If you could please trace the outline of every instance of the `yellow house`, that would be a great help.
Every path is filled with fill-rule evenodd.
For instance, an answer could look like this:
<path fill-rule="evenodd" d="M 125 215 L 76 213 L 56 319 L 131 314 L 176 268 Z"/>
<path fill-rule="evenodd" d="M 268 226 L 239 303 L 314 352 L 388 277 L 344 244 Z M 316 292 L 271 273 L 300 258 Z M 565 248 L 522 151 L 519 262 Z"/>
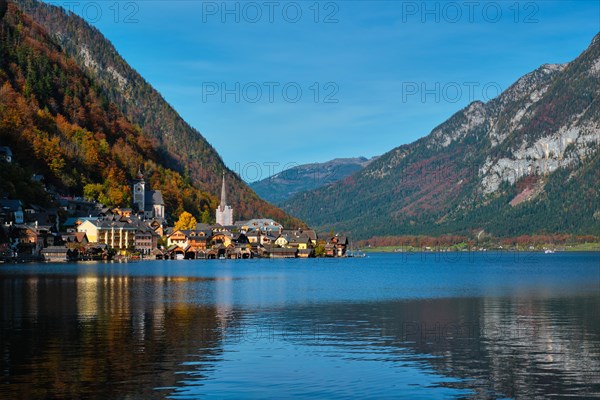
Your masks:
<path fill-rule="evenodd" d="M 86 233 L 89 243 L 96 243 L 105 244 L 116 249 L 125 249 L 134 247 L 135 241 L 135 234 L 137 230 L 135 227 L 125 222 L 117 221 L 97 221 L 87 220 L 77 227 L 77 231 Z"/>
<path fill-rule="evenodd" d="M 223 232 L 215 234 L 212 238 L 211 242 L 213 245 L 221 243 L 226 247 L 227 247 L 232 243 L 232 239 L 231 236 Z"/>
<path fill-rule="evenodd" d="M 86 220 L 77 227 L 77 232 L 81 232 L 86 233 L 89 243 L 98 243 L 98 226 L 91 221 L 90 220 Z"/>
<path fill-rule="evenodd" d="M 177 230 L 167 237 L 167 243 L 168 247 L 169 247 L 175 244 L 176 245 L 180 246 L 182 248 L 186 248 L 188 245 L 188 237 L 185 233 L 180 230 Z"/>
<path fill-rule="evenodd" d="M 301 236 L 291 241 L 290 242 L 290 246 L 297 247 L 299 251 L 300 250 L 305 250 L 313 247 L 311 239 L 307 236 Z"/>
<path fill-rule="evenodd" d="M 260 243 L 260 239 L 261 235 L 260 232 L 256 231 L 251 232 L 253 233 L 247 233 L 246 235 L 250 243 Z"/>
<path fill-rule="evenodd" d="M 276 239 L 275 244 L 278 246 L 283 247 L 287 247 L 287 246 L 289 242 L 288 238 L 284 235 L 281 235 Z"/>

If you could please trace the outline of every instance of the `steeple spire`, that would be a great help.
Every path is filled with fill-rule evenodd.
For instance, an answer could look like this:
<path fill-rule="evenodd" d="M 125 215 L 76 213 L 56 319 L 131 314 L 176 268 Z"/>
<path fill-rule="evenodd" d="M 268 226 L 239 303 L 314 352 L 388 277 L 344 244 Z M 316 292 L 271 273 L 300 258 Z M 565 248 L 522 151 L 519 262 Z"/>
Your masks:
<path fill-rule="evenodd" d="M 225 178 L 225 171 L 223 171 L 221 198 L 220 204 L 217 208 L 216 213 L 216 222 L 222 226 L 229 226 L 233 225 L 233 210 L 231 206 L 227 205 Z"/>
<path fill-rule="evenodd" d="M 227 205 L 226 193 L 225 178 L 225 174 L 223 170 L 222 180 L 221 199 L 221 206 L 224 207 Z"/>

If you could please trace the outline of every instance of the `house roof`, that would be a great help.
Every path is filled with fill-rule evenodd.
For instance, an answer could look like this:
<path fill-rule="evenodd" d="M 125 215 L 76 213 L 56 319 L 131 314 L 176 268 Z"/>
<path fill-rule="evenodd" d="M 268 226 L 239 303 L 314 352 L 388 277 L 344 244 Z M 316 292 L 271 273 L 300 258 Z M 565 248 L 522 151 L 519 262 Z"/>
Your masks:
<path fill-rule="evenodd" d="M 271 219 L 264 218 L 262 219 L 252 219 L 248 221 L 247 225 L 249 230 L 273 231 L 277 230 L 278 231 L 284 227 L 279 223 Z"/>
<path fill-rule="evenodd" d="M 89 221 L 91 222 L 99 228 L 104 229 L 116 229 L 133 230 L 138 229 L 133 225 L 132 225 L 125 221 L 113 220 L 105 220 L 101 221 L 95 221 L 97 222 Z"/>
<path fill-rule="evenodd" d="M 4 208 L 10 211 L 11 212 L 21 211 L 22 209 L 23 204 L 20 200 L 16 200 L 0 199 L 0 208 Z"/>
<path fill-rule="evenodd" d="M 160 190 L 156 190 L 152 191 L 147 191 L 145 197 L 145 207 L 151 207 L 155 205 L 164 205 L 164 203 L 162 193 Z"/>
<path fill-rule="evenodd" d="M 281 235 L 277 238 L 277 240 L 282 239 L 283 239 L 287 242 L 290 242 L 291 241 L 291 237 L 290 236 L 286 234 L 283 234 Z"/>
<path fill-rule="evenodd" d="M 337 235 L 333 237 L 331 237 L 329 238 L 328 243 L 331 243 L 336 242 L 339 244 L 348 244 L 348 241 L 346 236 L 344 235 Z"/>
<path fill-rule="evenodd" d="M 173 244 L 167 248 L 167 252 L 172 252 L 178 250 L 178 249 L 184 252 L 191 246 L 188 245 L 184 248 L 176 244 Z"/>
<path fill-rule="evenodd" d="M 220 232 L 216 232 L 213 234 L 213 238 L 214 238 L 221 235 L 231 238 L 234 235 L 231 232 L 227 231 L 224 231 Z"/>
<path fill-rule="evenodd" d="M 232 236 L 233 240 L 238 241 L 242 238 L 248 239 L 247 235 L 242 233 L 234 233 Z"/>
<path fill-rule="evenodd" d="M 70 227 L 75 226 L 76 222 L 81 219 L 80 218 L 73 217 L 67 218 L 67 220 L 61 225 L 64 227 Z"/>
<path fill-rule="evenodd" d="M 75 241 L 75 233 L 66 233 L 62 232 L 64 233 L 60 233 L 62 240 L 66 241 L 71 242 Z"/>
<path fill-rule="evenodd" d="M 75 235 L 75 239 L 77 242 L 78 243 L 82 243 L 85 238 L 87 241 L 87 236 L 85 232 L 77 232 L 73 235 Z"/>
<path fill-rule="evenodd" d="M 212 234 L 212 230 L 200 230 L 196 229 L 194 230 L 181 230 L 181 232 L 185 234 L 188 238 L 209 238 Z"/>
<path fill-rule="evenodd" d="M 311 240 L 316 241 L 318 238 L 316 233 L 315 230 L 311 230 L 313 229 L 309 230 L 303 230 L 303 234 L 307 235 Z"/>
<path fill-rule="evenodd" d="M 22 230 L 28 230 L 34 233 L 37 233 L 36 227 L 32 225 L 24 224 L 14 224 L 13 227 L 13 229 Z"/>
<path fill-rule="evenodd" d="M 302 243 L 302 244 L 306 243 L 311 242 L 310 236 L 302 234 L 299 236 L 295 237 L 288 241 L 291 244 L 297 244 Z"/>
<path fill-rule="evenodd" d="M 209 231 L 211 231 L 212 230 L 210 225 L 206 223 L 197 223 L 196 226 L 196 230 Z"/>
<path fill-rule="evenodd" d="M 296 253 L 298 250 L 294 248 L 285 248 L 271 247 L 266 250 L 271 253 Z"/>
<path fill-rule="evenodd" d="M 62 246 L 51 246 L 44 248 L 42 251 L 42 253 L 47 254 L 65 254 L 69 251 L 68 250 L 66 247 Z"/>

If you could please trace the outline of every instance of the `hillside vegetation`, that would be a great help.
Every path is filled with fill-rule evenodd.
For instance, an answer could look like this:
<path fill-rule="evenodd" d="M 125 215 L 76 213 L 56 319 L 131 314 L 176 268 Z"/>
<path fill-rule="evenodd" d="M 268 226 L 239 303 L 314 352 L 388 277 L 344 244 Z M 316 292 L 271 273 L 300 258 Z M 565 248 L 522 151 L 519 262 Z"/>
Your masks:
<path fill-rule="evenodd" d="M 523 77 L 496 98 L 486 103 L 476 102 L 459 111 L 425 137 L 413 143 L 397 147 L 342 181 L 308 192 L 298 194 L 283 204 L 284 209 L 324 231 L 332 230 L 346 232 L 364 240 L 372 236 L 407 235 L 436 235 L 449 234 L 472 235 L 483 230 L 498 236 L 563 233 L 600 235 L 600 78 L 600 37 L 596 36 L 591 45 L 576 60 L 564 65 L 545 65 Z"/>
<path fill-rule="evenodd" d="M 142 87 L 133 82 L 130 89 L 143 91 L 133 96 L 148 99 L 143 102 L 132 101 L 136 108 L 117 101 L 112 87 L 97 74 L 90 73 L 43 27 L 10 1 L 0 23 L 0 143 L 11 147 L 18 165 L 28 177 L 34 173 L 44 175 L 46 185 L 60 194 L 84 195 L 111 206 L 131 206 L 131 180 L 140 168 L 152 187 L 162 191 L 167 210 L 175 216 L 185 210 L 205 221 L 212 220 L 218 201 L 216 183 L 225 167 L 216 153 L 197 132 L 187 136 L 178 134 L 178 126 L 170 125 L 168 117 L 162 118 L 162 134 L 157 134 L 153 126 L 135 121 L 135 114 L 156 115 L 156 107 L 168 107 L 171 119 L 179 120 L 190 129 L 162 99 L 142 92 L 149 89 L 155 96 L 160 96 L 134 72 Z M 229 191 L 233 200 L 237 219 L 261 216 L 275 218 L 288 226 L 298 226 L 303 224 L 260 199 L 233 174 L 228 174 Z M 55 7 L 39 5 L 65 25 L 76 27 L 74 42 L 85 42 L 86 35 L 107 47 L 111 55 L 117 56 L 112 47 L 99 33 L 77 17 L 70 15 Z M 31 196 L 19 189 L 20 181 L 13 175 L 7 177 L 1 190 L 4 195 L 29 201 Z M 200 168 L 173 153 L 171 148 L 178 148 L 182 155 L 188 149 L 203 148 L 208 153 L 196 152 L 196 158 L 204 167 Z M 29 2 L 31 6 L 40 4 Z"/>

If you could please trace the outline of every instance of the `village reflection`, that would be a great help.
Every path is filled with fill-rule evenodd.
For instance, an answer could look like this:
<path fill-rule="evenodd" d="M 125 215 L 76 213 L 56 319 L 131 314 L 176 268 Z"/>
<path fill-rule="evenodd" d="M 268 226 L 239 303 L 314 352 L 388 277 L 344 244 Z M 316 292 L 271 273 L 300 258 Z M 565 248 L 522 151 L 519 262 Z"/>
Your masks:
<path fill-rule="evenodd" d="M 242 344 L 257 344 L 275 352 L 281 342 L 293 343 L 300 350 L 308 348 L 352 363 L 376 354 L 380 362 L 400 365 L 411 362 L 449 378 L 443 386 L 468 390 L 477 398 L 515 397 L 520 398 L 544 397 L 552 393 L 590 395 L 600 392 L 600 315 L 591 311 L 600 309 L 600 296 L 487 298 L 483 297 L 393 301 L 330 303 L 310 303 L 271 307 L 239 307 L 233 299 L 233 279 L 225 275 L 217 278 L 102 276 L 91 275 L 75 277 L 41 275 L 5 277 L 1 279 L 0 387 L 7 398 L 162 398 L 191 385 L 202 396 L 203 385 L 220 378 L 215 372 L 221 363 L 227 362 L 224 352 Z"/>
<path fill-rule="evenodd" d="M 5 278 L 0 281 L 1 315 L 0 341 L 1 361 L 0 387 L 7 398 L 123 398 L 132 396 L 136 398 L 163 397 L 156 387 L 172 387 L 178 380 L 176 373 L 182 361 L 192 354 L 195 358 L 215 360 L 222 352 L 220 345 L 223 329 L 235 315 L 227 309 L 199 304 L 190 304 L 185 300 L 198 295 L 198 285 L 187 285 L 191 281 L 202 284 L 202 280 L 183 278 L 104 276 L 60 277 L 43 276 Z"/>

